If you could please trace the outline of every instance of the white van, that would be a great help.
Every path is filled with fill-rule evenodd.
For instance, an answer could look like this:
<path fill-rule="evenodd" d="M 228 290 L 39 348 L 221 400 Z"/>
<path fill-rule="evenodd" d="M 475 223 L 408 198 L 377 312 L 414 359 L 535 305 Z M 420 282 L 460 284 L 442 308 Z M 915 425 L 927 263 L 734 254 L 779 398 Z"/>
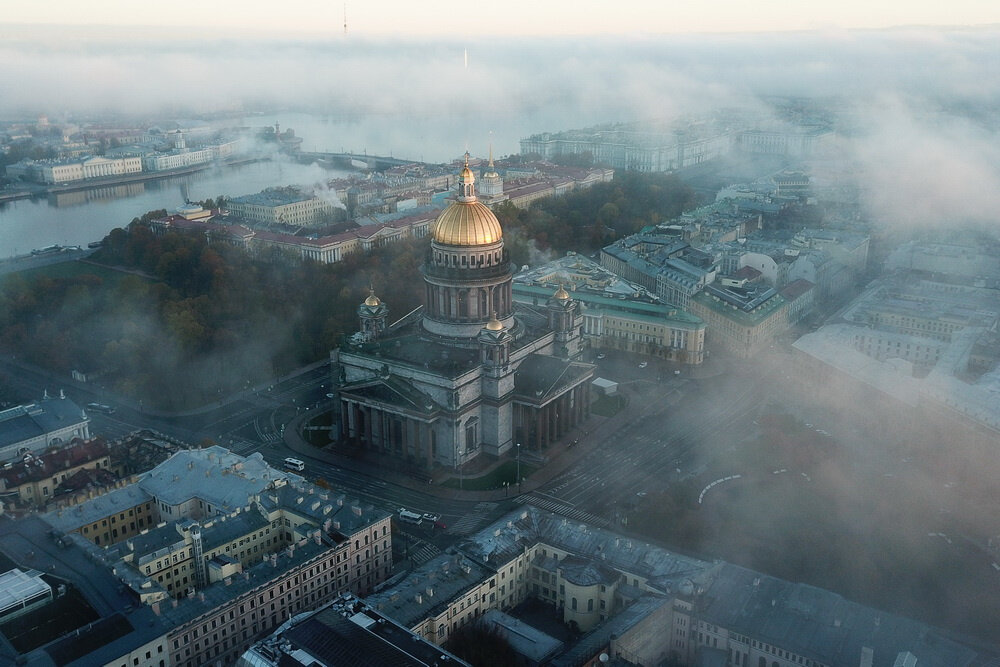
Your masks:
<path fill-rule="evenodd" d="M 305 465 L 303 461 L 301 460 L 289 457 L 284 459 L 284 465 L 286 468 L 298 471 L 304 471 Z"/>

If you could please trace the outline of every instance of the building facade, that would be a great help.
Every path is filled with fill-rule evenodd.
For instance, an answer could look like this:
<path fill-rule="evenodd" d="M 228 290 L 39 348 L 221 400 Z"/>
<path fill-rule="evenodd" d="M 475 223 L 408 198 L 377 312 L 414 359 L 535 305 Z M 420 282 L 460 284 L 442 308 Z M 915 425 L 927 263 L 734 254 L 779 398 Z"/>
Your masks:
<path fill-rule="evenodd" d="M 13 407 L 0 411 L 0 461 L 9 461 L 29 453 L 36 454 L 49 447 L 61 445 L 75 439 L 90 439 L 89 418 L 84 411 L 71 400 L 62 395 L 58 398 L 51 398 L 46 394 L 42 400 L 36 402 Z"/>
<path fill-rule="evenodd" d="M 44 514 L 43 520 L 68 549 L 65 561 L 82 560 L 113 575 L 112 580 L 138 598 L 150 616 L 129 635 L 96 650 L 90 645 L 86 664 L 196 667 L 232 664 L 249 646 L 295 615 L 319 607 L 344 592 L 365 596 L 390 575 L 392 568 L 391 515 L 338 493 L 311 485 L 295 474 L 269 467 L 258 454 L 243 458 L 219 447 L 178 451 L 135 483 L 70 508 Z"/>
<path fill-rule="evenodd" d="M 628 282 L 590 259 L 571 253 L 564 257 L 544 265 L 518 273 L 514 278 L 513 293 L 516 301 L 535 306 L 544 303 L 554 288 L 564 287 L 580 305 L 583 318 L 582 330 L 585 343 L 592 349 L 615 349 L 649 355 L 686 364 L 700 364 L 704 358 L 705 323 L 671 303 L 665 303 L 640 285 Z"/>
<path fill-rule="evenodd" d="M 331 202 L 304 194 L 287 188 L 271 188 L 260 193 L 232 198 L 227 201 L 228 213 L 251 223 L 264 225 L 271 224 L 308 225 L 317 222 L 321 215 L 332 212 L 334 207 Z"/>
<path fill-rule="evenodd" d="M 747 358 L 771 343 L 777 335 L 785 332 L 789 328 L 788 303 L 775 289 L 764 286 L 743 285 L 730 287 L 712 285 L 697 294 L 690 302 L 691 312 L 706 323 L 708 343 L 719 347 L 739 357 Z"/>
<path fill-rule="evenodd" d="M 56 499 L 61 485 L 82 470 L 101 470 L 110 472 L 111 462 L 109 447 L 103 440 L 96 439 L 88 441 L 75 440 L 54 451 L 42 453 L 38 456 L 28 455 L 21 461 L 0 469 L 0 498 L 6 501 L 12 500 L 21 505 L 34 508 L 42 508 Z"/>
<path fill-rule="evenodd" d="M 845 665 L 887 666 L 918 663 L 971 666 L 998 659 L 990 648 L 973 646 L 925 624 L 863 606 L 816 587 L 784 581 L 720 561 L 709 562 L 687 557 L 589 524 L 572 521 L 529 505 L 504 517 L 367 600 L 371 607 L 436 644 L 443 644 L 459 629 L 478 620 L 492 610 L 508 610 L 531 598 L 552 608 L 560 620 L 583 633 L 581 640 L 564 648 L 546 663 L 558 667 L 613 663 L 632 664 L 726 665 L 738 667 L 826 667 Z"/>

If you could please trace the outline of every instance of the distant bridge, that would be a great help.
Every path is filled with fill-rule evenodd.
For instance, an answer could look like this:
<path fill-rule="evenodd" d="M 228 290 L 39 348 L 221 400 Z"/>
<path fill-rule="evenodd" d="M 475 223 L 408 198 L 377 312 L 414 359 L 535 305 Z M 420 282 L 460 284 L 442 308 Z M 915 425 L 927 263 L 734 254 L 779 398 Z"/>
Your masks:
<path fill-rule="evenodd" d="M 325 162 L 337 168 L 354 169 L 363 169 L 371 171 L 383 171 L 391 167 L 416 163 L 423 164 L 418 161 L 392 157 L 370 155 L 366 154 L 321 152 L 299 152 L 299 157 L 302 161 L 309 162 L 316 161 Z"/>

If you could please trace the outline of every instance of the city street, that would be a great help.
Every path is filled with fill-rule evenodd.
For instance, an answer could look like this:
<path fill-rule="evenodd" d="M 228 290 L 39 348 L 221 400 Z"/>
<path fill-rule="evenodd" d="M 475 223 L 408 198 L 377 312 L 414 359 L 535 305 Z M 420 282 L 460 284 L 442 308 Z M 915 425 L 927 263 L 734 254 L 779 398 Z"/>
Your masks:
<path fill-rule="evenodd" d="M 672 483 L 699 474 L 712 459 L 724 456 L 733 446 L 724 434 L 733 431 L 745 431 L 745 425 L 751 423 L 766 398 L 752 383 L 735 381 L 732 377 L 710 377 L 695 379 L 658 370 L 660 362 L 652 361 L 647 368 L 637 369 L 634 355 L 614 355 L 615 359 L 598 360 L 599 374 L 619 383 L 619 390 L 629 401 L 618 418 L 607 421 L 617 424 L 611 431 L 595 422 L 581 437 L 577 453 L 570 449 L 567 454 L 577 457 L 573 464 L 531 495 L 531 503 L 581 519 L 596 516 L 602 519 L 601 523 L 618 523 L 648 495 L 662 492 Z"/>

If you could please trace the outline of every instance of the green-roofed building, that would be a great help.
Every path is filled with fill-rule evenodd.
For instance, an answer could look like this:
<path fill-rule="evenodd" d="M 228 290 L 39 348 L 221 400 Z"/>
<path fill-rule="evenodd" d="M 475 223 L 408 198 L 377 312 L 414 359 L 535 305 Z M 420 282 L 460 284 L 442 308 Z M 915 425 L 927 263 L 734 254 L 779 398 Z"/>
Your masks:
<path fill-rule="evenodd" d="M 642 286 L 623 279 L 594 261 L 571 252 L 564 257 L 538 267 L 518 273 L 514 278 L 513 295 L 516 302 L 536 306 L 544 304 L 555 289 L 561 286 L 580 304 L 583 320 L 582 330 L 585 342 L 593 349 L 614 349 L 650 355 L 686 364 L 701 364 L 704 358 L 705 323 L 698 317 L 676 306 L 662 301 Z"/>

